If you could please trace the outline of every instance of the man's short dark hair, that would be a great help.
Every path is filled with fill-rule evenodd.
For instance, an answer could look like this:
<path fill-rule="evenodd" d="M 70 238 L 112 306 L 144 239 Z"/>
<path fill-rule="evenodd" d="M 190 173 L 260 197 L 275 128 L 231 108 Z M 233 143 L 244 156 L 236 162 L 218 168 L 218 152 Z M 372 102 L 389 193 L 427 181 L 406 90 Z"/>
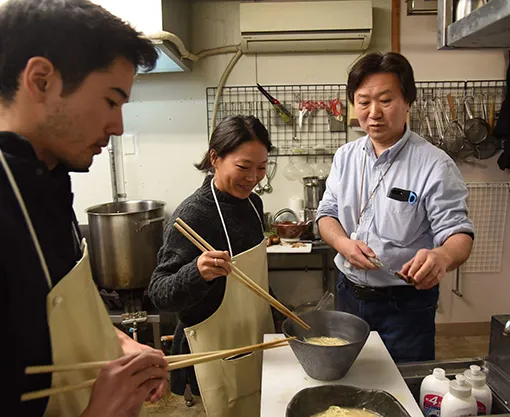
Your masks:
<path fill-rule="evenodd" d="M 92 72 L 108 68 L 116 58 L 123 57 L 133 64 L 135 70 L 141 69 L 150 70 L 154 68 L 158 55 L 150 40 L 144 38 L 130 26 L 101 7 L 86 0 L 10 0 L 0 7 L 0 100 L 8 104 L 14 99 L 19 86 L 19 77 L 30 58 L 37 56 L 47 58 L 52 63 L 63 79 L 63 95 L 67 95 L 76 90 L 87 76 Z"/>
<path fill-rule="evenodd" d="M 351 103 L 354 103 L 354 96 L 355 92 L 363 82 L 366 77 L 373 74 L 382 73 L 393 73 L 398 77 L 402 93 L 406 103 L 411 104 L 416 100 L 416 89 L 413 70 L 407 59 L 401 54 L 392 52 L 384 53 L 377 52 L 368 54 L 360 58 L 353 66 L 350 71 L 348 76 L 347 91 L 348 98 Z"/>

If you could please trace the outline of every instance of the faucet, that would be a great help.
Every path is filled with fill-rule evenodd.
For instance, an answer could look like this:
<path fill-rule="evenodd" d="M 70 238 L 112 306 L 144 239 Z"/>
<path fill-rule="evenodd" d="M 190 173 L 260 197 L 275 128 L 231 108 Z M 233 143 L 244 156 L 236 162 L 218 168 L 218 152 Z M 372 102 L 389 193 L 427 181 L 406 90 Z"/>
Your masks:
<path fill-rule="evenodd" d="M 505 325 L 503 332 L 503 336 L 510 336 L 510 320 L 508 320 Z"/>

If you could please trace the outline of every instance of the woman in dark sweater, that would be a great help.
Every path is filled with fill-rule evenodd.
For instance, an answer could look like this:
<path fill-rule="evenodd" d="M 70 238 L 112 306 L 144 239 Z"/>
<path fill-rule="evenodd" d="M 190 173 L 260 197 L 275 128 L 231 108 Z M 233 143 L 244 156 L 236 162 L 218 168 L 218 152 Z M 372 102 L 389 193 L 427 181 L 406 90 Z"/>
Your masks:
<path fill-rule="evenodd" d="M 249 328 L 255 343 L 262 341 L 262 325 L 251 323 L 253 313 L 263 316 L 270 311 L 268 304 L 250 306 L 250 302 L 260 303 L 260 299 L 244 287 L 237 292 L 247 303 L 241 311 L 236 311 L 235 301 L 224 296 L 228 283 L 236 278 L 227 277 L 230 272 L 229 263 L 232 257 L 257 249 L 260 255 L 257 262 L 267 262 L 263 240 L 263 208 L 261 199 L 250 191 L 265 177 L 268 152 L 271 148 L 268 132 L 258 119 L 252 116 L 233 116 L 223 120 L 213 132 L 208 151 L 197 168 L 208 173 L 201 187 L 179 205 L 165 231 L 165 242 L 158 255 L 158 265 L 152 276 L 149 288 L 149 294 L 155 306 L 162 310 L 177 312 L 179 318 L 172 347 L 172 354 L 190 353 L 189 335 L 195 335 L 195 330 L 188 330 L 193 326 L 210 326 L 204 334 L 203 327 L 194 327 L 204 343 L 192 350 L 196 353 L 202 347 L 227 349 L 246 344 L 247 340 L 232 340 L 232 335 L 219 336 L 221 340 L 211 342 L 211 331 L 221 333 Z M 230 415 L 220 405 L 208 404 L 202 392 L 207 389 L 196 375 L 193 367 L 171 372 L 171 391 L 182 396 L 186 385 L 190 383 L 193 394 L 200 395 L 199 384 L 208 415 Z M 202 253 L 172 226 L 177 217 L 181 218 L 217 250 Z M 209 369 L 206 380 L 221 369 Z M 266 276 L 261 283 L 267 287 L 267 267 Z M 253 279 L 253 271 L 243 270 Z M 188 328 L 186 337 L 184 328 Z M 250 372 L 249 366 L 245 371 Z"/>

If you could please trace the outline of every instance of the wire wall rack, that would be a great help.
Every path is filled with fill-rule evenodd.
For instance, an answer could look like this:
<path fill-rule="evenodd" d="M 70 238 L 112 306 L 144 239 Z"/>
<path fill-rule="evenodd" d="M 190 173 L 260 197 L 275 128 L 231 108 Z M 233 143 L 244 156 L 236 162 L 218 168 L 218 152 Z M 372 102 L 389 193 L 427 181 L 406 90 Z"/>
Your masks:
<path fill-rule="evenodd" d="M 475 232 L 475 239 L 473 245 L 473 249 L 469 258 L 461 268 L 461 272 L 467 272 L 471 273 L 480 272 L 486 272 L 495 273 L 500 272 L 505 238 L 506 221 L 510 190 L 510 183 L 506 182 L 484 183 L 469 183 L 468 181 L 467 186 L 469 193 L 467 202 L 469 210 L 469 218 L 473 221 Z"/>
<path fill-rule="evenodd" d="M 466 132 L 466 123 L 469 118 L 467 107 L 474 118 L 481 118 L 489 124 L 491 129 L 495 126 L 499 117 L 499 113 L 506 91 L 507 86 L 504 80 L 484 80 L 482 81 L 449 81 L 417 82 L 417 98 L 411 107 L 410 114 L 411 129 L 443 149 L 455 159 L 465 159 L 473 156 L 479 159 L 483 159 L 491 156 L 501 147 L 501 143 L 493 138 L 492 144 L 486 140 L 478 144 L 468 139 Z"/>
<path fill-rule="evenodd" d="M 290 156 L 297 155 L 322 157 L 327 158 L 335 153 L 339 147 L 347 142 L 347 97 L 345 84 L 323 84 L 321 85 L 282 85 L 262 86 L 266 91 L 281 103 L 291 116 L 290 122 L 285 122 L 280 114 L 264 95 L 258 90 L 257 86 L 225 87 L 219 101 L 216 120 L 216 125 L 224 118 L 231 115 L 253 115 L 260 119 L 269 132 L 274 149 L 271 153 L 272 156 Z M 206 89 L 207 103 L 208 125 L 208 135 L 210 138 L 214 103 L 217 88 L 211 87 Z"/>
<path fill-rule="evenodd" d="M 216 125 L 224 118 L 231 115 L 253 115 L 259 118 L 268 130 L 274 147 L 271 156 L 290 156 L 297 155 L 322 157 L 328 160 L 339 147 L 347 142 L 347 93 L 345 84 L 317 84 L 315 85 L 279 85 L 263 86 L 268 93 L 279 101 L 291 116 L 290 122 L 284 121 L 277 110 L 255 86 L 224 87 L 219 101 L 216 117 Z M 466 108 L 466 103 L 474 118 L 479 117 L 487 121 L 493 128 L 496 124 L 507 87 L 504 80 L 481 80 L 479 81 L 417 81 L 417 99 L 410 108 L 410 123 L 411 129 L 446 151 L 456 160 L 473 157 L 483 159 L 491 156 L 503 145 L 498 141 L 485 141 L 479 144 L 473 144 L 463 132 L 469 118 Z M 214 102 L 217 88 L 210 87 L 206 89 L 208 125 L 208 135 L 211 135 Z"/>

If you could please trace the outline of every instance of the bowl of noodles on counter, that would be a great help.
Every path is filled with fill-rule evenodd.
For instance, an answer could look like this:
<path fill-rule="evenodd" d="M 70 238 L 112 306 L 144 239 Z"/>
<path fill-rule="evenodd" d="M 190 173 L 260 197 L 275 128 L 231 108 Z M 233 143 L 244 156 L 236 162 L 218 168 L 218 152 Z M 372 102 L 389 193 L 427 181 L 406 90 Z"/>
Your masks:
<path fill-rule="evenodd" d="M 287 407 L 286 413 L 286 417 L 411 417 L 399 401 L 385 390 L 363 389 L 346 385 L 324 385 L 303 389 L 294 395 Z"/>
<path fill-rule="evenodd" d="M 358 317 L 348 313 L 338 311 L 314 310 L 299 315 L 311 328 L 306 330 L 288 318 L 282 323 L 282 331 L 286 337 L 297 337 L 293 340 L 289 341 L 290 347 L 307 375 L 315 379 L 322 381 L 338 380 L 346 375 L 368 339 L 370 328 L 366 321 Z"/>

